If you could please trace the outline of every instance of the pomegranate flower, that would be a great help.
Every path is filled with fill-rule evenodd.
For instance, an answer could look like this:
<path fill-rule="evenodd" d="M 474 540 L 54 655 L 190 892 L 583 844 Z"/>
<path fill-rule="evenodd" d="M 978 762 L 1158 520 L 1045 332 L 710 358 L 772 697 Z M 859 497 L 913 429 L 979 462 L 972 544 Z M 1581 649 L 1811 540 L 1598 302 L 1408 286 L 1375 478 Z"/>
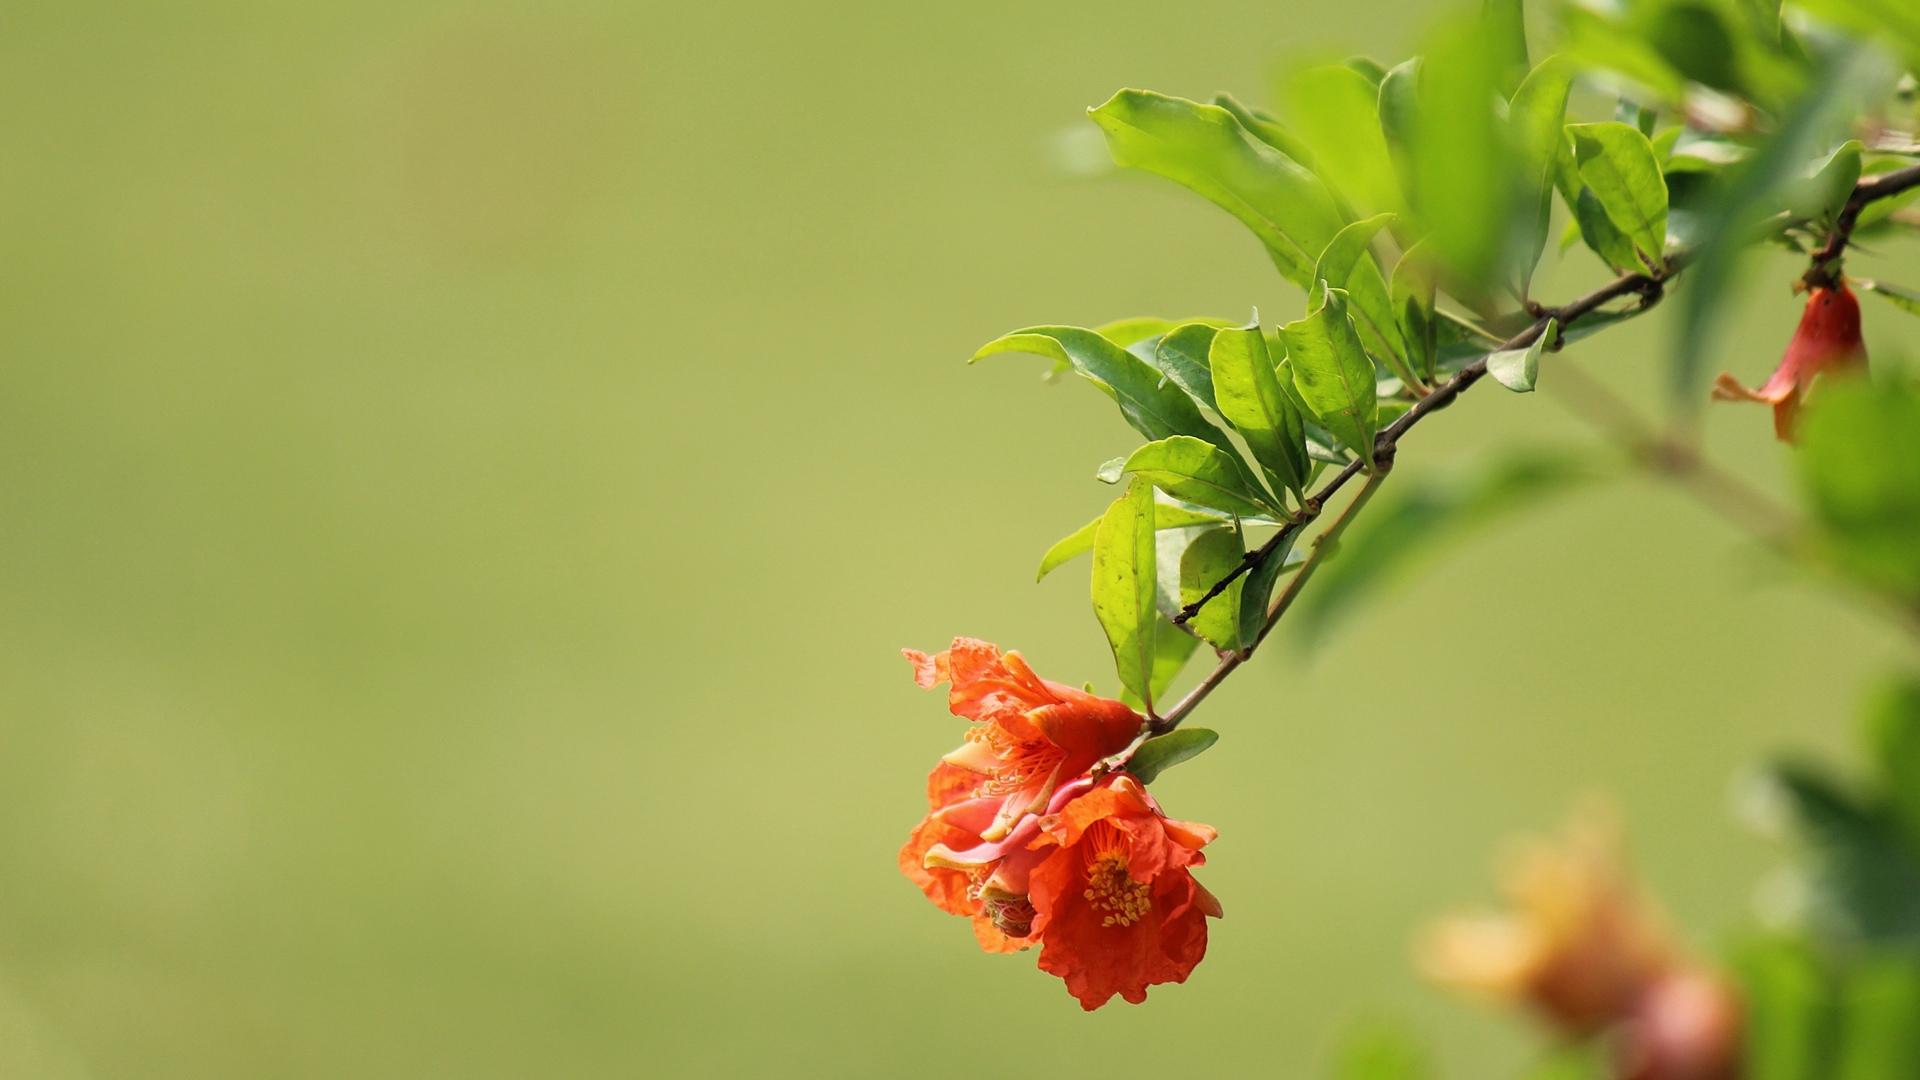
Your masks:
<path fill-rule="evenodd" d="M 1777 369 L 1759 390 L 1749 389 L 1724 372 L 1715 381 L 1713 396 L 1715 400 L 1764 402 L 1774 407 L 1776 437 L 1783 441 L 1793 441 L 1799 412 L 1816 379 L 1827 372 L 1864 371 L 1866 360 L 1858 302 L 1844 282 L 1837 279 L 1832 285 L 1812 288 L 1799 324 Z"/>
<path fill-rule="evenodd" d="M 1736 998 L 1727 984 L 1683 954 L 1625 869 L 1612 821 L 1592 814 L 1576 821 L 1565 843 L 1536 845 L 1522 851 L 1508 867 L 1503 884 L 1515 907 L 1509 915 L 1452 918 L 1436 926 L 1422 945 L 1421 964 L 1436 981 L 1529 1006 L 1564 1035 L 1604 1035 L 1612 1053 L 1611 1075 L 1619 1080 L 1731 1080 L 1738 1075 L 1741 1022 Z"/>
<path fill-rule="evenodd" d="M 1223 914 L 1218 902 L 1192 875 L 1191 868 L 1205 863 L 1200 849 L 1217 835 L 1212 827 L 1168 819 L 1135 778 L 1118 772 L 1104 777 L 1039 822 L 1044 857 L 1025 870 L 1033 916 L 1033 932 L 1043 944 L 1038 966 L 1060 977 L 1085 1010 L 1095 1010 L 1117 994 L 1134 1005 L 1144 1001 L 1150 985 L 1183 982 L 1205 954 L 1208 918 Z"/>
<path fill-rule="evenodd" d="M 978 835 L 985 840 L 998 840 L 1009 834 L 1025 815 L 1042 810 L 1060 785 L 1090 770 L 1099 760 L 1122 750 L 1143 730 L 1143 718 L 1124 704 L 1039 678 L 1016 652 L 1001 653 L 997 646 L 975 639 L 957 638 L 949 650 L 932 656 L 915 650 L 902 650 L 915 667 L 916 681 L 925 689 L 948 681 L 951 712 L 976 722 L 960 747 L 946 756 L 929 779 L 930 804 L 935 808 L 962 796 L 998 800 L 993 817 Z"/>
<path fill-rule="evenodd" d="M 1617 831 L 1611 820 L 1591 814 L 1576 820 L 1562 844 L 1536 842 L 1516 853 L 1503 869 L 1502 884 L 1514 907 L 1510 914 L 1452 917 L 1435 926 L 1421 948 L 1422 968 L 1438 982 L 1493 997 L 1527 1002 L 1558 1026 L 1573 1033 L 1591 1031 L 1626 1017 L 1639 994 L 1673 964 L 1678 955 L 1662 923 L 1622 866 Z"/>

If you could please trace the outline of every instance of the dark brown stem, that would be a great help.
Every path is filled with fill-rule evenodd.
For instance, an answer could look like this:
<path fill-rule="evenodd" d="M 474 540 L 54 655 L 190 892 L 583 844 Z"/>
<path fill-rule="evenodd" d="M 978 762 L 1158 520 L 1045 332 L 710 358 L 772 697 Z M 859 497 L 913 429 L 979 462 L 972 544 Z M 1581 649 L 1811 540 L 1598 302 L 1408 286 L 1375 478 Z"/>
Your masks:
<path fill-rule="evenodd" d="M 1164 714 L 1154 719 L 1149 727 L 1154 735 L 1174 729 L 1236 668 L 1246 660 L 1282 619 L 1313 574 L 1336 549 L 1340 535 L 1384 481 L 1388 473 L 1381 471 L 1369 474 L 1366 482 L 1330 525 L 1315 539 L 1311 553 L 1269 608 L 1266 618 L 1254 640 L 1241 649 L 1226 655 L 1206 678 Z"/>
<path fill-rule="evenodd" d="M 1873 202 L 1898 195 L 1920 186 L 1920 164 L 1864 178 L 1857 184 L 1836 218 L 1834 227 L 1826 242 L 1811 255 L 1809 268 L 1802 281 L 1809 287 L 1830 287 L 1839 280 L 1843 256 L 1863 210 Z"/>

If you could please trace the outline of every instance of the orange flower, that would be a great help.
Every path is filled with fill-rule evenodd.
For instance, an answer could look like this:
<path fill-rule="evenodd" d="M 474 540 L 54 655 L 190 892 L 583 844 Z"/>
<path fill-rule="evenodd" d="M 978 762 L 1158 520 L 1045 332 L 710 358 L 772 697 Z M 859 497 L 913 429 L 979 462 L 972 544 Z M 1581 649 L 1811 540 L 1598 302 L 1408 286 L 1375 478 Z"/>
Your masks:
<path fill-rule="evenodd" d="M 993 797 L 965 798 L 934 804 L 928 816 L 916 827 L 899 853 L 900 869 L 943 911 L 971 918 L 977 941 L 988 952 L 1012 952 L 1031 946 L 1033 911 L 1027 897 L 1027 873 L 1041 856 L 1036 849 L 1046 844 L 1037 815 L 1026 815 L 1011 833 L 994 841 L 980 836 L 996 816 L 1002 800 Z M 1083 778 L 1054 792 L 1053 805 L 1060 806 L 1092 785 Z M 943 792 L 943 770 L 973 776 L 944 763 L 935 770 L 929 792 L 930 803 Z"/>
<path fill-rule="evenodd" d="M 994 817 L 978 835 L 987 841 L 1006 837 L 1026 814 L 1040 812 L 1060 785 L 1088 771 L 1101 759 L 1123 750 L 1143 730 L 1144 718 L 1122 703 L 1039 678 L 1016 652 L 1001 653 L 997 646 L 975 639 L 956 638 L 949 651 L 932 656 L 910 649 L 902 651 L 914 665 L 917 683 L 926 689 L 948 681 L 951 712 L 977 722 L 962 745 L 944 758 L 929 780 L 929 802 L 935 809 L 964 795 L 999 800 Z"/>
<path fill-rule="evenodd" d="M 1715 400 L 1764 402 L 1774 406 L 1776 436 L 1783 441 L 1793 441 L 1799 412 L 1816 378 L 1828 372 L 1855 372 L 1864 370 L 1866 359 L 1858 302 L 1843 281 L 1811 289 L 1801 320 L 1777 369 L 1758 391 L 1745 387 L 1728 372 L 1717 377 L 1712 395 Z"/>
<path fill-rule="evenodd" d="M 1085 1010 L 1095 1010 L 1116 994 L 1132 1004 L 1143 1002 L 1150 985 L 1183 982 L 1205 954 L 1208 917 L 1221 917 L 1220 903 L 1193 878 L 1190 868 L 1205 863 L 1200 849 L 1217 835 L 1211 827 L 1168 819 L 1135 778 L 1117 772 L 1101 778 L 1040 821 L 1044 857 L 1026 871 L 1035 934 L 1043 944 L 1038 966 L 1062 978 Z"/>

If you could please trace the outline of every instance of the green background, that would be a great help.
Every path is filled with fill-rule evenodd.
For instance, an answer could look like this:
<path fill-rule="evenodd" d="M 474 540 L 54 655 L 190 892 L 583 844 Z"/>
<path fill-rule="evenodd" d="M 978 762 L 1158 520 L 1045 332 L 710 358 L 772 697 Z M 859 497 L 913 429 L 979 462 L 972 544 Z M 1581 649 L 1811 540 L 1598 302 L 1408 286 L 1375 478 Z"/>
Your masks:
<path fill-rule="evenodd" d="M 1506 835 L 1555 825 L 1582 791 L 1608 791 L 1624 811 L 1641 869 L 1702 949 L 1738 930 L 1772 852 L 1729 813 L 1739 772 L 1769 747 L 1843 748 L 1861 681 L 1895 652 L 1882 625 L 1781 571 L 1670 488 L 1622 482 L 1476 539 L 1312 646 L 1284 635 L 1203 710 L 1221 745 L 1156 785 L 1170 812 L 1220 827 L 1204 879 L 1228 910 L 1191 982 L 1088 1016 L 1028 958 L 987 957 L 897 875 L 893 853 L 919 811 L 922 774 L 962 726 L 912 683 L 896 649 L 978 634 L 1021 649 L 1050 678 L 1113 684 L 1079 565 L 1032 585 L 1040 551 L 1105 504 L 1093 467 L 1137 441 L 1098 393 L 1039 381 L 1040 360 L 962 364 L 974 346 L 1015 326 L 1146 314 L 1297 317 L 1301 300 L 1228 217 L 1164 183 L 1063 171 L 1081 110 L 1123 85 L 1260 98 L 1277 61 L 1361 51 L 1392 61 L 1415 47 L 1427 6 L 1406 0 L 1045 4 L 24 4 L 0 27 L 0 733 L 0 1072 L 8 1076 L 1029 1076 L 1079 1070 L 1309 1076 L 1354 1026 L 1392 1016 L 1436 1043 L 1452 1077 L 1496 1076 L 1541 1052 L 1527 1027 L 1422 986 L 1407 945 L 1426 917 L 1489 896 L 1489 857 Z M 1587 438 L 1550 393 L 1519 397 L 1478 391 L 1407 441 L 1394 485 L 1419 485 L 1511 444 Z M 1758 272 L 1709 365 L 1761 380 L 1795 321 L 1789 260 Z M 1651 403 L 1672 329 L 1666 312 L 1545 362 L 1573 363 Z M 1764 409 L 1710 412 L 1714 449 L 1763 486 L 1786 482 Z M 1542 295 L 1565 296 L 1597 279 L 1579 252 L 1545 270 Z M 1869 344 L 1894 352 L 1899 313 L 1870 305 Z"/>

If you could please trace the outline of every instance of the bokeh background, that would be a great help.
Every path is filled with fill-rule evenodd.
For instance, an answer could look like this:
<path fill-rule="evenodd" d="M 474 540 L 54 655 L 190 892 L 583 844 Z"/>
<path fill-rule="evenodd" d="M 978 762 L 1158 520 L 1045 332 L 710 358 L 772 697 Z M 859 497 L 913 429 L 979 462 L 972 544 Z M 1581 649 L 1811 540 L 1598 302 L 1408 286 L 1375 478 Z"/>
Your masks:
<path fill-rule="evenodd" d="M 413 1076 L 1023 1076 L 1121 1064 L 1140 1074 L 1313 1076 L 1355 1026 L 1394 1022 L 1436 1043 L 1450 1077 L 1500 1076 L 1541 1052 L 1521 1024 L 1442 997 L 1412 974 L 1407 943 L 1429 914 L 1490 897 L 1488 862 L 1503 836 L 1554 825 L 1582 791 L 1610 792 L 1630 828 L 1639 865 L 1702 949 L 1739 931 L 1772 854 L 1728 810 L 1739 771 L 1772 747 L 1844 752 L 1858 685 L 1893 652 L 1875 620 L 1783 575 L 1724 525 L 1652 482 L 1612 484 L 1473 541 L 1313 644 L 1284 638 L 1206 706 L 1220 747 L 1160 782 L 1169 807 L 1222 829 L 1204 878 L 1229 912 L 1191 983 L 1087 1016 L 1026 958 L 985 957 L 893 869 L 927 766 L 960 732 L 895 652 L 971 633 L 1019 647 L 1052 678 L 1112 682 L 1080 566 L 1033 585 L 1039 552 L 1105 504 L 1092 468 L 1135 441 L 1106 400 L 1016 357 L 967 369 L 972 347 L 1015 326 L 1146 314 L 1293 317 L 1301 301 L 1228 217 L 1158 181 L 1073 174 L 1081 110 L 1123 85 L 1261 99 L 1275 63 L 1358 51 L 1399 60 L 1431 13 L 1418 0 L 786 5 L 747 3 L 61 3 L 9 4 L 0 28 L 0 538 L 0 1073 L 10 1077 Z M 1585 439 L 1562 406 L 1492 391 L 1472 395 L 1406 444 L 1396 485 L 1445 476 L 1511 444 Z M 1712 361 L 1757 381 L 1795 320 L 1784 263 L 1760 266 Z M 1555 358 L 1653 402 L 1670 323 L 1658 315 Z M 1791 481 L 1761 409 L 1711 414 L 1713 447 L 1762 486 Z M 1539 290 L 1565 296 L 1594 278 L 1580 254 Z M 1892 352 L 1901 315 L 1869 307 L 1871 344 Z"/>

